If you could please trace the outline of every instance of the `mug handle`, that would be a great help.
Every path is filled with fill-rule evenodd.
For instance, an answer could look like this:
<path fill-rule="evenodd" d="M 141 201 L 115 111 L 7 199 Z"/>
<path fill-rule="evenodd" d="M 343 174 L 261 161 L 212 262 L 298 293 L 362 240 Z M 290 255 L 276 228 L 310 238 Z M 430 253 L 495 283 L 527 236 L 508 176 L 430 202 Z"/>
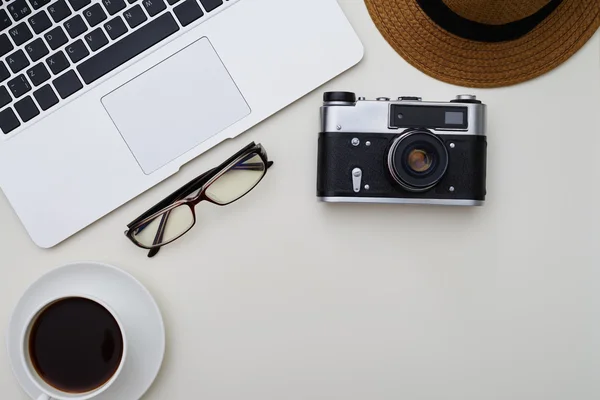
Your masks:
<path fill-rule="evenodd" d="M 47 395 L 48 394 L 43 393 L 36 399 L 39 400 L 54 400 Z"/>

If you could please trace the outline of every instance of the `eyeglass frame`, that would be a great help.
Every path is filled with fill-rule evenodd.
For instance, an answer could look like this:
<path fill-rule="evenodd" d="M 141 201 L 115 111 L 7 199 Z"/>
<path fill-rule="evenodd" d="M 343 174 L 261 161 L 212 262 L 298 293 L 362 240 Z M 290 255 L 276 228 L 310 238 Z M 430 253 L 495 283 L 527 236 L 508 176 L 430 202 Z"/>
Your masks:
<path fill-rule="evenodd" d="M 266 151 L 262 145 L 252 142 L 218 166 L 198 176 L 165 198 L 127 225 L 128 229 L 124 232 L 126 237 L 130 239 L 136 246 L 150 251 L 147 257 L 152 257 L 157 253 L 160 248 L 177 240 L 186 234 L 195 226 L 197 221 L 195 210 L 196 205 L 205 200 L 213 204 L 220 206 L 226 206 L 239 200 L 252 191 L 265 177 L 269 168 L 274 164 L 269 160 Z M 263 174 L 252 187 L 247 190 L 243 195 L 227 203 L 218 203 L 207 196 L 206 192 L 211 185 L 221 177 L 228 172 L 242 160 L 252 154 L 258 155 L 264 163 L 265 167 Z M 193 223 L 183 232 L 169 241 L 151 246 L 147 246 L 143 245 L 134 239 L 133 235 L 136 229 L 152 221 L 160 216 L 182 206 L 188 206 L 192 213 L 193 219 Z M 161 225 L 157 231 L 157 237 L 163 234 L 159 234 L 165 221 L 161 221 Z M 200 191 L 197 195 L 191 198 L 186 197 L 195 192 Z"/>

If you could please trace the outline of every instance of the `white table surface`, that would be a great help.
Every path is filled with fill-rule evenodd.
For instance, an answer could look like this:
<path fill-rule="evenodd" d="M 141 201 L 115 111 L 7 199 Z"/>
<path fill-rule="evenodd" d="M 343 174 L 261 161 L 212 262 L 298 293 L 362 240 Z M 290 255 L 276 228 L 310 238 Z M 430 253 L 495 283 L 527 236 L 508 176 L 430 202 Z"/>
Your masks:
<path fill-rule="evenodd" d="M 600 337 L 599 192 L 600 38 L 598 34 L 569 62 L 540 79 L 513 87 L 493 90 L 471 90 L 440 83 L 412 68 L 389 47 L 371 21 L 362 0 L 339 0 L 363 42 L 367 53 L 361 64 L 241 136 L 218 147 L 187 165 L 180 173 L 55 248 L 47 251 L 33 245 L 4 197 L 0 195 L 0 321 L 5 329 L 12 309 L 28 285 L 53 267 L 79 260 L 94 260 L 114 264 L 132 273 L 150 289 L 162 310 L 167 328 L 167 351 L 161 374 L 144 399 L 369 400 L 381 399 L 438 400 L 597 400 L 600 396 Z M 318 110 L 324 90 L 350 90 L 367 97 L 417 95 L 430 100 L 449 100 L 458 93 L 475 92 L 489 107 L 488 201 L 483 209 L 388 205 L 327 205 L 316 202 L 315 189 Z M 190 233 L 151 260 L 123 236 L 125 224 L 183 183 L 217 164 L 252 140 L 263 143 L 275 164 L 263 182 L 244 200 L 224 208 L 202 203 L 198 210 L 200 224 Z M 2 399 L 27 399 L 12 375 L 4 346 L 0 346 L 0 391 Z"/>

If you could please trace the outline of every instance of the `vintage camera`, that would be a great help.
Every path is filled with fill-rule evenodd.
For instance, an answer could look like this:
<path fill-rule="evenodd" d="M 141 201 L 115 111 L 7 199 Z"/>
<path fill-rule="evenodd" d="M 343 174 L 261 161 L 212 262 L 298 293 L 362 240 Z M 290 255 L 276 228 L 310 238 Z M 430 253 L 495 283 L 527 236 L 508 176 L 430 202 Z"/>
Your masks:
<path fill-rule="evenodd" d="M 449 102 L 423 102 L 419 97 L 401 97 L 395 101 L 382 97 L 375 100 L 357 99 L 354 93 L 344 92 L 326 92 L 324 96 L 324 104 L 321 110 L 321 132 L 319 136 L 317 194 L 320 200 L 328 202 L 389 203 L 479 206 L 484 204 L 486 193 L 486 157 L 487 153 L 486 126 L 486 106 L 473 95 L 461 95 Z"/>

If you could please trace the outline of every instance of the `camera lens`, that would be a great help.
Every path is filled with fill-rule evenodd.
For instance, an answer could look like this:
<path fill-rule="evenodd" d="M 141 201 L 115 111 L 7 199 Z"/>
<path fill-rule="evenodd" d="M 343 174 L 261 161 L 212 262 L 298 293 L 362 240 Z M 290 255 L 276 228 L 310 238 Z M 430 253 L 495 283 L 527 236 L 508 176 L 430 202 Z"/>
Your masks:
<path fill-rule="evenodd" d="M 388 155 L 388 167 L 392 176 L 397 183 L 401 185 L 404 189 L 415 192 L 419 192 L 428 190 L 435 186 L 443 177 L 448 167 L 448 153 L 442 141 L 436 136 L 430 132 L 422 130 L 414 130 L 405 133 L 396 139 L 393 143 Z"/>

